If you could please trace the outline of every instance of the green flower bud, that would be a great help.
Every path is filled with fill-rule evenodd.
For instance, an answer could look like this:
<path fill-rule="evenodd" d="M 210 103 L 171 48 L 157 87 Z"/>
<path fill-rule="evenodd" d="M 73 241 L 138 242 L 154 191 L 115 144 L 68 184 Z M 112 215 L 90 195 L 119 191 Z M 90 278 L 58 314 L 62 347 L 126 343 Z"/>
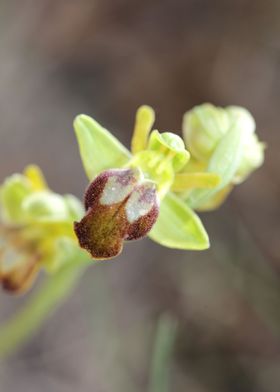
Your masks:
<path fill-rule="evenodd" d="M 217 147 L 222 139 L 232 130 L 240 131 L 243 139 L 240 155 L 240 160 L 232 175 L 231 182 L 235 184 L 239 183 L 245 180 L 251 172 L 261 166 L 264 160 L 264 144 L 260 142 L 255 134 L 256 125 L 254 119 L 247 109 L 237 106 L 230 106 L 224 109 L 208 104 L 204 104 L 193 109 L 185 114 L 184 118 L 183 127 L 185 141 L 192 154 L 197 161 L 211 166 L 211 160 Z M 220 153 L 221 165 L 227 158 Z"/>
<path fill-rule="evenodd" d="M 253 134 L 254 133 L 256 128 L 256 124 L 254 119 L 250 112 L 246 109 L 242 107 L 236 106 L 230 106 L 224 109 L 228 115 L 229 119 L 229 125 L 232 126 L 232 125 L 237 123 L 239 127 L 243 129 L 243 131 L 248 133 L 248 136 Z"/>
<path fill-rule="evenodd" d="M 193 156 L 200 161 L 207 162 L 209 159 L 220 139 L 225 135 L 229 128 L 230 124 L 230 120 L 228 115 L 224 109 L 208 104 L 204 104 L 195 107 L 184 115 L 183 122 L 183 133 L 186 145 Z"/>
<path fill-rule="evenodd" d="M 238 168 L 236 172 L 232 182 L 236 184 L 243 182 L 251 173 L 262 165 L 264 160 L 264 152 L 265 144 L 259 141 L 257 136 L 255 133 L 256 126 L 255 121 L 253 117 L 250 112 L 245 109 L 241 107 L 235 106 L 230 106 L 226 108 L 226 109 L 231 121 L 244 130 L 247 134 L 245 138 L 243 150 Z"/>
<path fill-rule="evenodd" d="M 262 165 L 264 161 L 264 154 L 265 144 L 259 141 L 257 135 L 253 134 L 248 137 L 245 143 L 242 156 L 240 162 L 239 166 L 237 170 L 233 179 L 233 184 L 238 184 L 244 181 L 251 173 Z"/>

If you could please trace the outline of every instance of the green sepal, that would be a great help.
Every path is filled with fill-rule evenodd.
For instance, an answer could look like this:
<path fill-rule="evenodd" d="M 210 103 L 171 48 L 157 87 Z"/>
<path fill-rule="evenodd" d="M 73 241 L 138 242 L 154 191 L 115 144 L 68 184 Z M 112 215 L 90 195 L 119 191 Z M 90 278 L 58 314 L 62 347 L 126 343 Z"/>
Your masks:
<path fill-rule="evenodd" d="M 156 242 L 166 247 L 187 250 L 201 250 L 209 248 L 209 241 L 207 233 L 200 219 L 195 212 L 180 199 L 170 191 L 162 201 L 160 207 L 160 213 L 157 221 L 149 234 L 150 238 Z"/>
<path fill-rule="evenodd" d="M 103 171 L 110 168 L 121 167 L 125 165 L 131 157 L 130 152 L 107 130 L 90 117 L 82 114 L 77 116 L 74 121 L 74 127 L 78 142 L 82 161 L 87 175 L 90 180 Z"/>
<path fill-rule="evenodd" d="M 215 173 L 220 176 L 221 180 L 218 186 L 212 189 L 196 189 L 191 192 L 188 199 L 188 204 L 194 208 L 198 208 L 206 202 L 218 192 L 230 183 L 233 179 L 240 162 L 242 156 L 243 148 L 247 135 L 241 127 L 234 126 L 220 141 L 213 153 L 211 157 L 207 168 L 207 172 Z"/>

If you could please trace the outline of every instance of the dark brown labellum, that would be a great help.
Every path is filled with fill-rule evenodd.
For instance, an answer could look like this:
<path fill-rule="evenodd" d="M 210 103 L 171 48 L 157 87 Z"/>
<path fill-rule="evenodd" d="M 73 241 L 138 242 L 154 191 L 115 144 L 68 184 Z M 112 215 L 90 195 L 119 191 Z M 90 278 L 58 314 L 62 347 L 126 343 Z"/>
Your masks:
<path fill-rule="evenodd" d="M 143 237 L 150 231 L 158 216 L 159 209 L 155 185 L 152 181 L 141 180 L 141 175 L 137 169 L 112 169 L 101 173 L 89 186 L 85 194 L 85 201 L 86 215 L 79 223 L 75 222 L 74 228 L 81 247 L 87 250 L 96 259 L 108 259 L 116 256 L 121 252 L 124 240 L 134 240 Z"/>

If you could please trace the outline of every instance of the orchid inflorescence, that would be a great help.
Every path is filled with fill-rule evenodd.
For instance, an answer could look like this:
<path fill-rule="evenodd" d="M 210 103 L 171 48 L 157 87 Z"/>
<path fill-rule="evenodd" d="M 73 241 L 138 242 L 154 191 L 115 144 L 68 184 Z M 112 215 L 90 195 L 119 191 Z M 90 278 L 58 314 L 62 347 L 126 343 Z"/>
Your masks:
<path fill-rule="evenodd" d="M 76 254 L 78 264 L 80 255 L 87 251 L 94 260 L 113 258 L 121 252 L 124 241 L 136 240 L 147 235 L 156 242 L 167 247 L 186 250 L 203 250 L 209 247 L 208 235 L 195 210 L 206 211 L 218 208 L 236 184 L 243 182 L 251 172 L 262 165 L 264 157 L 264 146 L 256 136 L 254 119 L 246 109 L 236 106 L 221 108 L 208 104 L 203 104 L 185 113 L 183 121 L 183 139 L 174 133 L 152 130 L 155 118 L 153 109 L 147 106 L 140 107 L 137 112 L 130 151 L 109 132 L 89 116 L 80 115 L 75 118 L 74 125 L 83 164 L 90 183 L 85 193 L 84 205 L 74 196 L 56 194 L 49 189 L 39 168 L 31 165 L 21 174 L 16 174 L 6 179 L 0 189 L 1 218 L 0 223 L 0 278 L 3 288 L 11 292 L 22 292 L 29 288 L 39 270 L 44 267 L 49 273 L 54 273 L 67 263 L 69 256 Z"/>

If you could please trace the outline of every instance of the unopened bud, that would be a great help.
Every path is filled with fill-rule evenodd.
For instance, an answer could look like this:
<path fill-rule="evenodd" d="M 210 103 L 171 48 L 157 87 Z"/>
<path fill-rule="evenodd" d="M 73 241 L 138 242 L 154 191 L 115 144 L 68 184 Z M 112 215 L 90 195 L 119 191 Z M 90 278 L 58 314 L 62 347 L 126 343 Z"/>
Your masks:
<path fill-rule="evenodd" d="M 193 157 L 200 161 L 207 162 L 211 156 L 217 144 L 226 133 L 228 131 L 230 122 L 228 115 L 223 108 L 216 107 L 210 104 L 204 104 L 195 107 L 184 115 L 183 124 L 183 132 L 186 145 Z"/>

